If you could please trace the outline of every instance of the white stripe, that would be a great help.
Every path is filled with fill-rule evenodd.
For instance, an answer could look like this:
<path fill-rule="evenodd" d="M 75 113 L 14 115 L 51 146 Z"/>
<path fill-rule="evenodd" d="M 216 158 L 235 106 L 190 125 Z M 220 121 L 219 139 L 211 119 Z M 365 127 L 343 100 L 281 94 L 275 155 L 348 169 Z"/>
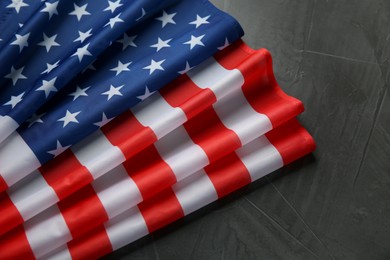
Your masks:
<path fill-rule="evenodd" d="M 47 255 L 46 255 L 41 259 L 50 260 L 68 260 L 72 259 L 71 255 L 67 246 L 68 245 L 64 245 L 60 247 L 51 252 Z"/>
<path fill-rule="evenodd" d="M 140 238 L 148 234 L 149 233 L 146 224 L 142 215 L 137 207 L 134 207 L 129 210 L 123 213 L 117 217 L 110 220 L 105 224 L 106 231 L 113 249 L 115 250 Z"/>
<path fill-rule="evenodd" d="M 241 89 L 236 89 L 231 92 L 222 102 L 218 102 L 213 105 L 214 109 L 218 115 L 224 125 L 228 128 L 232 130 L 237 134 L 240 139 L 242 145 L 244 145 L 251 141 L 255 138 L 271 130 L 272 128 L 272 124 L 267 116 L 263 114 L 256 112 L 248 102 L 245 97 Z"/>
<path fill-rule="evenodd" d="M 37 170 L 13 186 L 8 190 L 8 194 L 10 198 L 14 204 L 25 221 L 31 218 L 44 210 L 49 206 L 54 204 L 59 201 L 59 200 L 55 192 L 42 176 Z"/>
<path fill-rule="evenodd" d="M 242 92 L 241 88 L 245 81 L 241 71 L 237 69 L 229 70 L 226 69 L 213 58 L 210 58 L 187 73 L 190 78 L 198 87 L 211 89 L 217 97 L 217 101 L 213 106 L 216 112 L 225 126 L 235 132 L 239 137 L 243 145 L 251 141 L 256 137 L 265 133 L 272 129 L 272 125 L 269 119 L 266 115 L 260 114 L 255 111 L 248 102 Z"/>
<path fill-rule="evenodd" d="M 36 258 L 42 257 L 44 255 L 50 252 L 51 249 L 56 248 L 65 244 L 72 239 L 72 237 L 64 219 L 56 204 L 40 214 L 35 217 L 24 224 L 26 236 L 33 251 Z"/>
<path fill-rule="evenodd" d="M 93 182 L 92 185 L 95 190 L 107 213 L 110 219 L 118 215 L 131 207 L 135 206 L 142 201 L 142 197 L 138 188 L 134 181 L 130 178 L 122 164 L 118 166 L 109 172 Z"/>
<path fill-rule="evenodd" d="M 221 99 L 233 90 L 240 89 L 244 82 L 244 78 L 242 74 L 238 69 L 228 70 L 218 63 L 215 59 L 211 57 L 196 67 L 187 72 L 187 74 L 191 79 L 198 87 L 203 89 L 208 88 L 213 91 L 216 96 L 217 100 Z"/>
<path fill-rule="evenodd" d="M 176 184 L 172 186 L 172 188 L 177 198 L 180 203 L 185 215 L 187 215 L 212 202 L 218 199 L 218 196 L 213 184 L 207 175 L 202 169 L 187 178 Z"/>
<path fill-rule="evenodd" d="M 183 179 L 198 169 L 202 168 L 208 165 L 209 161 L 207 156 L 201 147 L 193 142 L 183 126 L 180 126 L 163 138 L 158 141 L 154 144 L 160 155 L 163 159 L 170 167 L 176 176 L 177 182 Z"/>
<path fill-rule="evenodd" d="M 183 124 L 187 119 L 185 114 L 180 107 L 173 108 L 161 95 L 157 92 L 151 96 L 142 102 L 141 102 L 131 110 L 134 115 L 141 124 L 146 127 L 150 127 L 153 131 L 157 137 L 159 139 L 169 133 L 178 126 Z"/>
<path fill-rule="evenodd" d="M 261 136 L 250 143 L 241 148 L 236 151 L 237 154 L 240 158 L 249 172 L 251 177 L 251 180 L 254 181 L 262 177 L 271 172 L 275 171 L 283 166 L 283 160 L 280 154 L 277 149 L 273 146 L 265 136 Z"/>
<path fill-rule="evenodd" d="M 7 137 L 19 127 L 18 123 L 15 120 L 8 116 L 1 116 L 0 114 L 0 143 L 4 141 Z"/>
<path fill-rule="evenodd" d="M 0 146 L 0 173 L 9 187 L 26 176 L 34 170 L 41 166 L 39 161 L 31 149 L 17 132 L 13 132 Z"/>
<path fill-rule="evenodd" d="M 71 148 L 74 154 L 81 164 L 85 166 L 94 178 L 95 180 L 102 175 L 109 171 L 114 167 L 122 163 L 125 159 L 124 155 L 118 147 L 112 145 L 103 133 L 99 130 L 94 133 L 72 147 Z"/>

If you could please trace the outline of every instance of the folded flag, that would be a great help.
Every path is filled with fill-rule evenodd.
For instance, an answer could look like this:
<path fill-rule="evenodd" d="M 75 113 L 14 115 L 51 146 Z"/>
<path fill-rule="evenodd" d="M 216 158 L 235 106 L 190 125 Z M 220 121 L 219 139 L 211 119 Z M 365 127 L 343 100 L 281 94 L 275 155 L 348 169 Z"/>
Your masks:
<path fill-rule="evenodd" d="M 251 103 L 245 100 L 242 89 L 238 88 L 236 92 L 232 90 L 224 102 L 217 101 L 212 108 L 206 109 L 147 148 L 130 158 L 118 167 L 100 177 L 90 185 L 81 189 L 58 203 L 58 205 L 48 209 L 26 223 L 27 233 L 45 233 L 45 240 L 38 236 L 30 236 L 29 242 L 33 247 L 36 256 L 40 256 L 66 242 L 118 215 L 133 206 L 178 182 L 210 164 L 252 141 L 267 132 L 270 126 L 268 116 L 258 113 L 252 107 L 261 106 L 267 110 L 266 103 L 269 96 L 256 95 L 257 99 L 252 99 Z M 293 106 L 300 102 L 288 102 L 292 98 L 280 93 L 279 101 L 285 101 L 284 107 L 290 106 L 289 111 L 279 118 L 269 116 L 272 121 L 287 121 L 296 115 L 300 111 Z M 256 54 L 261 54 L 257 62 L 264 68 L 268 67 L 270 61 L 268 51 L 261 50 Z M 247 89 L 256 89 L 277 88 L 272 85 L 262 85 L 259 79 L 246 86 Z M 58 230 L 57 220 L 64 218 L 67 225 Z M 254 71 L 260 78 L 264 78 L 264 72 L 259 69 Z M 31 231 L 31 223 L 40 223 Z M 16 189 L 16 193 L 10 196 L 18 199 L 17 193 L 21 191 Z M 231 86 L 232 81 L 225 81 L 224 84 Z M 25 204 L 18 202 L 20 209 Z M 49 226 L 57 226 L 52 230 L 48 229 Z M 32 197 L 29 201 L 40 201 Z M 30 210 L 32 203 L 28 203 Z M 207 70 L 211 70 L 210 64 Z M 41 192 L 45 186 L 41 186 Z M 9 208 L 7 212 L 13 212 Z"/>
<path fill-rule="evenodd" d="M 241 27 L 233 18 L 217 9 L 206 0 L 136 0 L 132 1 L 116 0 L 91 1 L 83 0 L 7 0 L 0 3 L 0 60 L 7 61 L 0 68 L 0 259 L 86 259 L 100 257 L 163 227 L 188 214 L 313 151 L 315 144 L 311 136 L 294 118 L 303 111 L 302 103 L 281 90 L 274 77 L 270 53 L 266 49 L 253 50 L 239 39 L 243 34 Z"/>
<path fill-rule="evenodd" d="M 274 79 L 270 54 L 264 49 L 254 51 L 240 41 L 227 48 L 170 84 L 134 108 L 131 112 L 127 112 L 109 123 L 98 132 L 53 160 L 30 176 L 1 195 L 0 206 L 6 213 L 0 220 L 0 234 L 29 219 L 55 203 L 61 200 L 102 175 L 111 175 L 108 171 L 123 163 L 129 174 L 135 181 L 134 194 L 142 194 L 136 198 L 145 199 L 160 190 L 167 187 L 253 140 L 273 128 L 303 112 L 302 103 L 282 92 Z M 149 147 L 144 147 L 149 144 L 155 144 Z M 87 154 L 89 161 L 84 158 Z M 134 200 L 135 204 L 141 201 Z M 143 127 L 138 121 L 143 122 Z"/>
<path fill-rule="evenodd" d="M 117 216 L 104 224 L 48 254 L 43 256 L 42 259 L 84 259 L 100 257 L 136 240 L 169 224 L 228 194 L 301 157 L 313 151 L 315 145 L 313 139 L 296 120 L 292 120 L 230 154 L 149 199 Z M 11 241 L 20 245 L 28 245 L 28 240 L 21 235 Z M 38 228 L 39 223 L 35 223 L 30 226 L 31 232 L 26 234 L 28 239 L 38 235 L 33 229 Z M 27 256 L 38 252 L 25 251 Z M 57 219 L 58 223 L 64 224 L 63 220 Z"/>
<path fill-rule="evenodd" d="M 98 58 L 94 65 L 97 71 L 90 71 L 80 76 L 70 83 L 30 120 L 16 132 L 12 133 L 3 143 L 0 148 L 0 191 L 12 185 L 38 167 L 58 155 L 69 147 L 98 129 L 110 119 L 118 115 L 141 101 L 188 69 L 198 64 L 216 52 L 220 46 L 224 46 L 227 42 L 237 40 L 242 34 L 241 28 L 234 19 L 218 10 L 207 1 L 201 0 L 196 1 L 184 0 L 177 4 L 170 6 L 154 17 L 143 22 L 141 26 L 135 28 L 127 33 Z M 39 94 L 44 96 L 51 93 L 55 86 L 47 80 L 41 91 L 29 91 L 26 99 L 34 98 Z M 6 111 L 7 115 L 1 117 L 4 122 L 0 124 L 6 128 L 7 123 L 12 116 Z M 12 111 L 19 108 L 23 111 L 30 111 L 19 103 Z M 18 151 L 19 157 L 15 160 L 13 151 Z M 10 107 L 7 100 L 1 107 Z M 45 133 L 44 139 L 41 133 Z"/>

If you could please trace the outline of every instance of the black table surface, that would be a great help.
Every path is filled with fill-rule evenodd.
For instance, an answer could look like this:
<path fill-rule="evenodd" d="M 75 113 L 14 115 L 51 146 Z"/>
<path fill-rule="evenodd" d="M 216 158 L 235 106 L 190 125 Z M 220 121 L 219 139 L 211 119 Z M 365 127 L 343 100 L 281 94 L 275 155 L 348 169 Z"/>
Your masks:
<path fill-rule="evenodd" d="M 169 226 L 111 254 L 105 259 L 370 259 L 390 259 L 390 94 L 389 90 L 390 70 L 390 0 L 307 0 L 297 1 L 283 0 L 213 0 L 214 4 L 233 15 L 242 25 L 246 33 L 244 40 L 253 48 L 265 47 L 272 53 L 276 77 L 283 90 L 304 102 L 306 110 L 298 119 L 315 138 L 318 147 L 314 153 Z"/>

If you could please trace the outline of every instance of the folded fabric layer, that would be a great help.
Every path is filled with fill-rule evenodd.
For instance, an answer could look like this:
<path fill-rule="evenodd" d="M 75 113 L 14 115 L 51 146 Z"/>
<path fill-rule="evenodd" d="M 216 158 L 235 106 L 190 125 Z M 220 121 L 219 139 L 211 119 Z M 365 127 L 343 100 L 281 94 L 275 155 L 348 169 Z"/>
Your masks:
<path fill-rule="evenodd" d="M 57 147 L 58 141 L 64 146 L 72 145 L 100 127 L 94 124 L 100 121 L 103 113 L 109 118 L 114 117 L 139 102 L 145 95 L 145 88 L 152 92 L 159 89 L 178 76 L 177 72 L 186 68 L 186 62 L 194 66 L 214 54 L 220 46 L 224 45 L 226 39 L 233 42 L 242 36 L 242 29 L 234 19 L 217 9 L 205 0 L 184 0 L 163 10 L 155 16 L 145 15 L 145 21 L 137 20 L 142 12 L 150 12 L 146 8 L 154 9 L 164 7 L 164 3 L 156 5 L 156 1 L 144 1 L 136 0 L 117 8 L 113 14 L 107 15 L 103 12 L 100 19 L 90 17 L 91 21 L 99 21 L 97 34 L 89 30 L 92 25 L 87 22 L 81 25 L 86 28 L 75 29 L 74 33 L 83 32 L 82 39 L 87 34 L 93 34 L 81 43 L 74 43 L 72 38 L 58 34 L 58 38 L 55 29 L 43 35 L 43 41 L 38 43 L 39 48 L 32 57 L 22 55 L 28 64 L 16 64 L 5 77 L 9 83 L 2 93 L 0 103 L 1 127 L 5 133 L 2 139 L 30 116 L 60 89 L 64 87 L 64 92 L 58 93 L 59 98 L 31 118 L 35 123 L 38 115 L 45 113 L 35 124 L 27 124 L 27 129 L 18 131 L 41 163 L 53 158 L 53 154 L 47 153 Z M 133 28 L 129 31 L 102 54 L 93 65 L 96 71 L 82 76 L 65 86 L 63 85 L 74 77 L 79 68 L 87 65 L 97 56 L 92 54 L 95 50 L 99 53 L 107 47 L 114 38 L 106 36 L 102 31 L 109 31 L 112 36 L 119 36 L 127 25 Z M 43 59 L 45 52 L 57 49 L 56 40 L 60 42 L 67 41 L 81 46 L 68 51 L 66 60 L 60 55 L 49 55 L 50 62 Z M 77 19 L 69 12 L 59 16 L 60 28 L 69 31 L 72 27 L 66 20 Z M 96 12 L 101 12 L 103 6 L 100 1 L 95 3 Z M 47 132 L 46 139 L 37 138 L 37 134 Z M 40 78 L 29 80 L 31 74 Z M 89 1 L 85 4 L 80 9 L 88 8 Z M 42 73 L 47 70 L 51 70 L 50 74 Z M 81 11 L 75 5 L 70 7 Z M 65 65 L 54 69 L 60 63 Z M 169 4 L 173 1 L 161 1 Z M 36 65 L 40 61 L 40 66 Z"/>
<path fill-rule="evenodd" d="M 155 95 L 132 111 L 114 120 L 104 127 L 100 133 L 81 143 L 79 151 L 73 148 L 43 167 L 28 178 L 13 187 L 1 196 L 0 205 L 7 214 L 0 220 L 1 234 L 24 221 L 25 221 L 99 177 L 128 158 L 124 165 L 135 182 L 135 193 L 140 192 L 134 203 L 139 203 L 139 199 L 143 199 L 185 177 L 221 157 L 247 143 L 300 113 L 303 109 L 302 103 L 282 92 L 273 78 L 271 61 L 269 53 L 263 49 L 256 52 L 248 50 L 244 43 L 238 43 L 225 51 L 232 55 L 240 52 L 248 58 L 241 61 L 235 70 L 225 70 L 221 65 L 228 66 L 227 61 L 208 61 L 160 91 L 161 95 Z M 149 109 L 155 114 L 148 120 L 150 127 L 141 127 L 134 117 L 144 119 L 151 114 Z M 174 102 L 182 107 L 187 116 L 177 113 L 179 110 L 167 107 L 167 101 L 174 106 Z M 203 83 L 210 89 L 203 89 L 195 85 L 206 78 L 216 82 L 212 84 Z M 196 104 L 207 103 L 212 104 L 207 100 L 216 101 L 212 107 L 203 107 L 201 112 Z M 191 91 L 197 93 L 191 99 L 187 99 Z M 213 76 L 204 77 L 203 73 L 210 73 L 211 70 Z M 192 118 L 182 126 L 176 127 L 187 119 Z M 85 154 L 89 154 L 90 163 L 85 160 Z M 145 143 L 154 145 L 145 149 Z M 217 95 L 212 93 L 223 93 L 223 97 Z M 217 76 L 217 68 L 222 74 Z M 114 169 L 109 176 L 118 170 Z"/>
<path fill-rule="evenodd" d="M 126 210 L 151 197 L 164 189 L 168 188 L 206 166 L 232 152 L 268 131 L 270 126 L 268 118 L 248 109 L 250 104 L 243 102 L 239 102 L 241 96 L 233 91 L 223 106 L 216 103 L 215 108 L 207 109 L 193 118 L 182 126 L 177 128 L 151 146 L 146 148 L 92 183 L 59 202 L 57 206 L 50 208 L 24 224 L 28 228 L 33 223 L 40 223 L 38 227 L 34 229 L 34 233 L 44 233 L 46 237 L 50 238 L 50 245 L 46 240 L 42 240 L 38 237 L 30 237 L 29 242 L 36 248 L 47 250 L 55 249 L 49 245 L 58 246 L 76 237 L 114 217 Z M 50 230 L 45 227 L 55 225 L 59 218 L 66 220 L 67 228 Z M 235 126 L 230 129 L 223 125 L 228 123 Z M 286 121 L 292 117 L 286 117 Z M 31 203 L 27 204 L 31 207 Z"/>
<path fill-rule="evenodd" d="M 114 4 L 109 1 L 57 1 L 35 2 L 25 4 L 13 2 L 4 8 L 8 10 L 0 23 L 7 26 L 0 34 L 0 60 L 4 61 L 0 67 L 0 122 L 0 143 L 41 106 L 93 61 L 116 39 L 127 30 L 141 26 L 145 28 L 145 20 L 149 20 L 152 16 L 178 1 L 174 0 L 155 1 L 149 0 L 139 0 L 123 2 L 118 1 Z M 146 33 L 153 34 L 158 34 L 150 29 Z M 112 53 L 113 48 L 106 51 Z"/>
<path fill-rule="evenodd" d="M 301 127 L 297 121 L 293 120 L 273 130 L 265 136 L 255 140 L 237 151 L 225 157 L 167 189 L 155 196 L 117 216 L 101 226 L 78 238 L 73 240 L 66 245 L 44 256 L 43 259 L 77 259 L 96 258 L 104 255 L 161 228 L 230 193 L 299 158 L 312 151 L 316 145 L 310 135 Z M 39 224 L 29 226 L 31 231 L 26 233 L 26 237 L 20 236 L 11 241 L 23 246 L 23 253 L 18 250 L 19 256 L 32 255 L 40 259 L 41 248 L 34 248 L 32 254 L 29 244 L 33 236 L 39 235 L 32 230 L 38 228 Z M 64 219 L 57 219 L 58 224 L 65 225 Z M 8 248 L 13 244 L 8 240 Z M 43 238 L 48 242 L 51 238 Z"/>

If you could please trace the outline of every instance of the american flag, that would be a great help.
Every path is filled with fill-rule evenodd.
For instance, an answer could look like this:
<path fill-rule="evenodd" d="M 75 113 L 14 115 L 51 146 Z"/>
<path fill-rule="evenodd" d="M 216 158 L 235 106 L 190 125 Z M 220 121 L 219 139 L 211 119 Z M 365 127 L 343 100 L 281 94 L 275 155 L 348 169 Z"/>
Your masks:
<path fill-rule="evenodd" d="M 303 103 L 282 91 L 273 75 L 271 54 L 265 49 L 253 50 L 239 39 L 244 32 L 233 18 L 217 9 L 206 0 L 161 1 L 135 0 L 130 3 L 123 0 L 82 1 L 56 1 L 10 0 L 0 3 L 0 28 L 5 30 L 0 35 L 0 56 L 10 61 L 0 68 L 3 89 L 0 96 L 0 139 L 0 210 L 0 258 L 41 259 L 87 259 L 100 257 L 163 227 L 295 160 L 314 150 L 315 144 L 311 136 L 294 118 L 303 111 Z M 18 19 L 10 19 L 12 13 Z"/>

